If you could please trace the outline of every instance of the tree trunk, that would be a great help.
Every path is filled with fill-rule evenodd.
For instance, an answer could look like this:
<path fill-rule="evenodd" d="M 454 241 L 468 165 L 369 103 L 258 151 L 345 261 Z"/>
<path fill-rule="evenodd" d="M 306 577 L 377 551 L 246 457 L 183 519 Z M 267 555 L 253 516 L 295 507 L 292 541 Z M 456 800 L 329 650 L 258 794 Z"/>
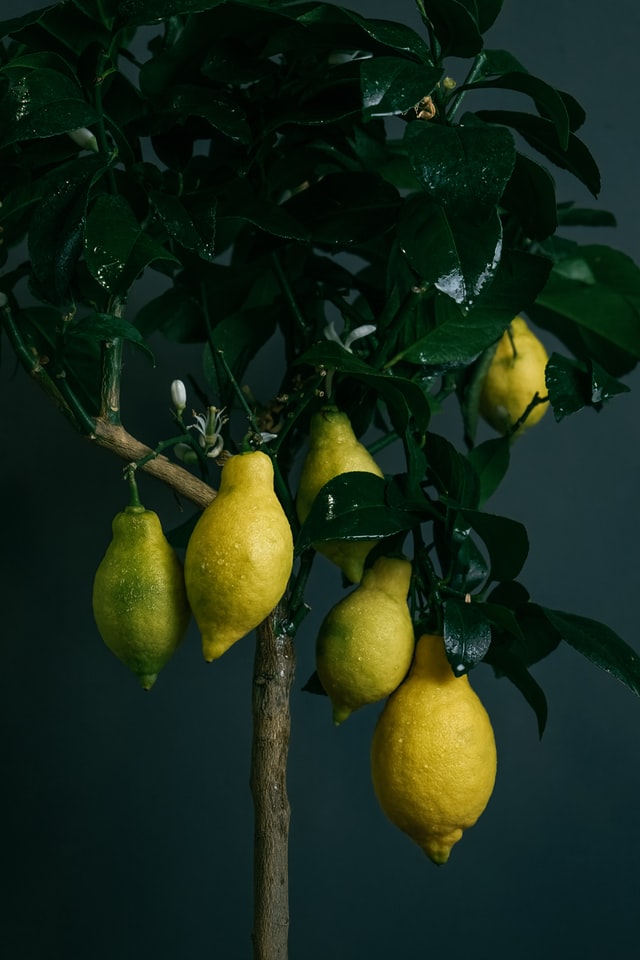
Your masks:
<path fill-rule="evenodd" d="M 288 890 L 288 843 L 290 811 L 286 787 L 286 769 L 290 730 L 290 692 L 295 669 L 295 659 L 292 639 L 283 627 L 283 611 L 277 608 L 258 628 L 252 695 L 253 735 L 250 786 L 254 803 L 254 907 L 253 960 L 287 960 L 289 917 Z"/>

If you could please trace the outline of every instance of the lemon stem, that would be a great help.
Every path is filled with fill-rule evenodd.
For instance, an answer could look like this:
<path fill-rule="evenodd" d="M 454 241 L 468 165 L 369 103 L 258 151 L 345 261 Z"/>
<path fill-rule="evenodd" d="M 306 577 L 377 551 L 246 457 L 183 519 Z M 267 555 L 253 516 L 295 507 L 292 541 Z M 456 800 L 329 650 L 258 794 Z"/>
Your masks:
<path fill-rule="evenodd" d="M 135 477 L 136 467 L 136 463 L 131 463 L 125 470 L 125 477 L 129 486 L 129 503 L 127 509 L 137 513 L 145 510 L 140 500 L 137 484 Z"/>

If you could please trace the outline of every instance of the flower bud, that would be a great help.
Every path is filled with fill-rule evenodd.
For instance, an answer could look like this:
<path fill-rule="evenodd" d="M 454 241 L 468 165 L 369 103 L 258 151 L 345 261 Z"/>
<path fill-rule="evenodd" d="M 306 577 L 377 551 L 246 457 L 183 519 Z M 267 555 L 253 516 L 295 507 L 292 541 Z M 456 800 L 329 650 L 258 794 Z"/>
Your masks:
<path fill-rule="evenodd" d="M 95 135 L 88 128 L 77 128 L 68 132 L 68 135 L 79 147 L 97 152 L 98 152 L 98 145 Z"/>
<path fill-rule="evenodd" d="M 179 443 L 174 447 L 175 456 L 184 463 L 191 465 L 198 462 L 198 457 L 196 453 L 189 444 Z"/>
<path fill-rule="evenodd" d="M 187 399 L 186 388 L 182 380 L 176 379 L 171 383 L 171 400 L 179 416 L 184 411 Z"/>

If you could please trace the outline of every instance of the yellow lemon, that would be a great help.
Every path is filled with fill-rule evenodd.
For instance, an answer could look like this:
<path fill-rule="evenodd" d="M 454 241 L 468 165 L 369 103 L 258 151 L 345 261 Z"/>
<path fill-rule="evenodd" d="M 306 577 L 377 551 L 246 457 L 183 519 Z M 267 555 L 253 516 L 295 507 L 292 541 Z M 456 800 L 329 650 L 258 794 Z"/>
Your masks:
<path fill-rule="evenodd" d="M 117 514 L 112 523 L 113 537 L 95 575 L 93 591 L 93 613 L 99 632 L 108 648 L 136 674 L 143 688 L 150 689 L 162 667 L 166 664 L 183 638 L 190 618 L 181 563 L 165 537 L 157 514 L 140 506 L 129 506 L 122 512 Z"/>
<path fill-rule="evenodd" d="M 299 520 L 304 522 L 320 489 L 333 478 L 341 474 L 354 471 L 367 472 L 383 478 L 383 473 L 365 447 L 357 440 L 347 415 L 332 406 L 315 413 L 311 420 L 309 448 L 303 463 L 296 503 Z M 341 568 L 346 577 L 353 583 L 359 583 L 362 577 L 366 557 L 377 541 L 373 540 L 344 540 L 313 543 L 316 549 Z"/>
<path fill-rule="evenodd" d="M 371 754 L 373 786 L 383 811 L 392 822 L 411 837 L 436 864 L 448 861 L 452 846 L 461 838 L 463 831 L 473 825 L 486 807 L 493 790 L 496 773 L 496 750 L 492 726 L 483 705 L 471 687 L 467 676 L 456 677 L 448 663 L 442 637 L 425 635 L 418 642 L 415 659 L 408 678 L 390 697 L 374 731 Z"/>
<path fill-rule="evenodd" d="M 545 368 L 548 360 L 548 355 L 543 344 L 529 328 L 524 319 L 518 316 L 511 322 L 510 331 L 506 331 L 499 342 L 491 363 L 482 385 L 479 400 L 479 413 L 494 429 L 503 434 L 508 433 L 527 409 L 537 393 L 540 398 L 546 398 Z M 525 420 L 515 433 L 519 434 L 539 422 L 548 407 L 548 400 L 533 407 Z"/>
<path fill-rule="evenodd" d="M 395 690 L 405 677 L 412 661 L 415 642 L 412 622 L 406 600 L 411 579 L 411 564 L 405 559 L 379 557 L 371 568 L 365 570 L 361 584 L 331 610 L 322 623 L 317 640 L 316 661 L 318 676 L 333 705 L 333 718 L 336 726 L 359 707 L 382 699 Z"/>
<path fill-rule="evenodd" d="M 231 457 L 223 467 L 219 492 L 203 512 L 190 537 L 185 558 L 185 579 L 189 601 L 202 636 L 203 655 L 207 661 L 217 659 L 234 643 L 255 628 L 273 610 L 284 594 L 293 566 L 293 543 L 291 530 L 285 514 L 274 492 L 274 475 L 272 462 L 266 454 L 256 451 Z"/>

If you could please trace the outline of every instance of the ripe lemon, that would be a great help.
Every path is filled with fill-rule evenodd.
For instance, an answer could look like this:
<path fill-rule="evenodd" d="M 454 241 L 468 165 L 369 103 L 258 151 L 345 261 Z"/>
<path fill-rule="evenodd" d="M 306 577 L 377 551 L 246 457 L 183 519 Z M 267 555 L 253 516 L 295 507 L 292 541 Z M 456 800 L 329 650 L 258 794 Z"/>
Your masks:
<path fill-rule="evenodd" d="M 491 723 L 481 702 L 470 686 L 467 676 L 456 677 L 449 664 L 441 637 L 425 635 L 418 642 L 414 663 L 408 678 L 390 697 L 374 731 L 371 755 L 373 785 L 382 809 L 392 822 L 411 837 L 436 864 L 448 861 L 451 848 L 476 821 L 487 805 L 493 789 L 496 772 L 496 749 Z"/>
<path fill-rule="evenodd" d="M 321 488 L 332 479 L 341 474 L 354 471 L 367 472 L 383 478 L 383 473 L 365 447 L 357 440 L 347 415 L 333 407 L 326 407 L 311 418 L 309 448 L 303 463 L 296 503 L 297 512 L 301 523 L 307 518 L 314 500 Z M 353 583 L 359 583 L 362 577 L 366 557 L 377 541 L 372 540 L 314 542 L 316 549 L 341 568 L 346 577 Z"/>
<path fill-rule="evenodd" d="M 479 399 L 479 413 L 494 429 L 503 434 L 508 433 L 517 421 L 523 415 L 536 394 L 541 398 L 547 397 L 545 374 L 548 355 L 543 344 L 529 328 L 524 319 L 518 316 L 511 322 L 510 331 L 506 331 L 499 342 L 488 371 L 483 382 Z M 547 410 L 548 400 L 533 407 L 525 420 L 515 432 L 517 436 L 538 422 Z"/>
<path fill-rule="evenodd" d="M 151 689 L 161 669 L 171 657 L 184 636 L 190 617 L 181 564 L 165 537 L 157 514 L 140 506 L 128 506 L 113 519 L 113 537 L 95 575 L 93 591 L 93 613 L 99 631 L 105 643 L 120 660 L 136 674 L 143 688 Z"/>
<path fill-rule="evenodd" d="M 217 659 L 234 643 L 255 628 L 273 610 L 284 594 L 293 566 L 293 543 L 291 530 L 285 514 L 274 492 L 274 474 L 271 460 L 266 454 L 258 451 L 233 456 L 223 467 L 218 495 L 203 512 L 190 537 L 185 558 L 185 579 L 188 598 L 202 636 L 203 655 L 208 662 Z"/>
<path fill-rule="evenodd" d="M 331 610 L 322 623 L 317 640 L 316 655 L 317 672 L 323 686 L 332 701 L 334 722 L 337 726 L 359 707 L 382 699 L 395 690 L 405 677 L 412 661 L 415 644 L 413 626 L 406 600 L 411 576 L 411 564 L 405 559 L 380 557 L 371 568 L 365 570 L 361 584 Z"/>

